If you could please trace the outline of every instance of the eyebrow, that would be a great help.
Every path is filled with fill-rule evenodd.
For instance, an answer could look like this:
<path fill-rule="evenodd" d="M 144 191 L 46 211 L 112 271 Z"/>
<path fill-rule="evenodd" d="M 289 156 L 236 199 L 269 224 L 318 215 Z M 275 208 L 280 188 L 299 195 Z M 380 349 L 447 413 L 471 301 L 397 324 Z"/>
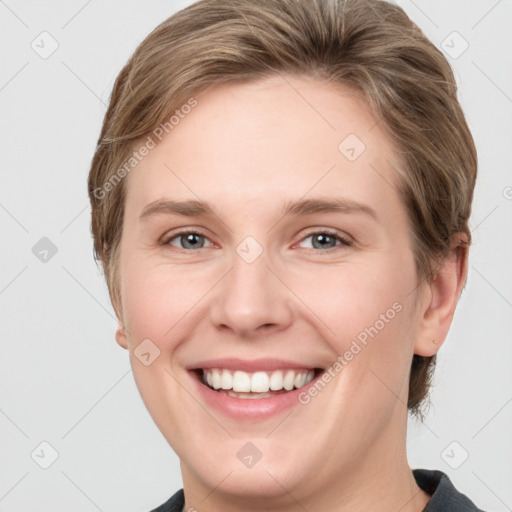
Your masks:
<path fill-rule="evenodd" d="M 350 200 L 342 198 L 331 198 L 327 199 L 319 198 L 313 198 L 311 199 L 303 199 L 295 201 L 290 201 L 284 204 L 282 212 L 282 217 L 293 216 L 304 216 L 319 213 L 335 212 L 344 213 L 361 213 L 367 215 L 375 220 L 379 220 L 376 213 L 370 206 Z M 140 221 L 146 221 L 151 217 L 160 214 L 164 214 L 191 217 L 197 216 L 208 217 L 218 217 L 212 206 L 207 201 L 193 200 L 178 201 L 162 198 L 148 204 L 143 210 L 139 218 Z"/>

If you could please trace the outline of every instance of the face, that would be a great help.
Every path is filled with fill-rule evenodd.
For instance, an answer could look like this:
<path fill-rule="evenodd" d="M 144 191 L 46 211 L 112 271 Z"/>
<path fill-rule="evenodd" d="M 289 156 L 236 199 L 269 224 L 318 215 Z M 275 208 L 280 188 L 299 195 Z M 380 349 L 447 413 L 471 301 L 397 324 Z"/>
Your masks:
<path fill-rule="evenodd" d="M 396 160 L 391 143 L 358 96 L 349 89 L 309 79 L 272 77 L 256 83 L 217 86 L 196 97 L 198 104 L 134 169 L 128 178 L 120 262 L 123 331 L 117 333 L 118 342 L 129 350 L 134 376 L 144 402 L 161 432 L 181 459 L 183 480 L 211 490 L 224 480 L 217 491 L 248 496 L 279 496 L 286 490 L 296 497 L 365 472 L 370 475 L 383 471 L 404 447 L 409 370 L 419 323 L 417 280 L 406 211 L 396 187 Z"/>

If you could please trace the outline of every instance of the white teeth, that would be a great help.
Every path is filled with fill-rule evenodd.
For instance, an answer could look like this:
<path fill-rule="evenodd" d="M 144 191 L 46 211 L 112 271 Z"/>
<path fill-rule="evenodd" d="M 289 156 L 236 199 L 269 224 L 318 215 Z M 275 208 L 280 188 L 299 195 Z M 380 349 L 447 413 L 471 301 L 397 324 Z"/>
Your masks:
<path fill-rule="evenodd" d="M 283 386 L 283 372 L 279 370 L 272 372 L 270 379 L 270 390 L 281 390 Z"/>
<path fill-rule="evenodd" d="M 283 385 L 284 389 L 288 390 L 292 390 L 294 386 L 295 374 L 296 373 L 292 370 L 288 370 L 284 378 L 284 382 Z"/>
<path fill-rule="evenodd" d="M 231 373 L 227 370 L 225 368 L 222 372 L 221 377 L 221 389 L 225 389 L 225 390 L 234 388 L 233 387 L 233 377 Z"/>
<path fill-rule="evenodd" d="M 294 385 L 297 389 L 298 388 L 302 387 L 305 383 L 306 378 L 306 374 L 298 374 L 295 376 Z"/>
<path fill-rule="evenodd" d="M 246 372 L 238 371 L 234 371 L 233 385 L 232 387 L 233 391 L 242 392 L 251 392 L 251 377 Z M 224 370 L 224 372 L 229 372 L 229 370 Z"/>
<path fill-rule="evenodd" d="M 267 393 L 270 391 L 278 391 L 283 390 L 290 391 L 296 388 L 300 388 L 312 381 L 314 377 L 314 371 L 302 369 L 296 370 L 290 370 L 258 371 L 253 373 L 249 373 L 239 370 L 234 371 L 226 369 L 203 369 L 203 381 L 216 390 L 231 390 L 236 393 Z"/>
<path fill-rule="evenodd" d="M 211 373 L 212 375 L 212 385 L 214 389 L 220 389 L 221 385 L 221 378 L 220 373 L 218 369 L 213 369 Z"/>
<path fill-rule="evenodd" d="M 251 378 L 251 387 L 250 392 L 256 392 L 263 393 L 269 391 L 269 377 L 266 372 L 261 371 L 253 374 Z"/>

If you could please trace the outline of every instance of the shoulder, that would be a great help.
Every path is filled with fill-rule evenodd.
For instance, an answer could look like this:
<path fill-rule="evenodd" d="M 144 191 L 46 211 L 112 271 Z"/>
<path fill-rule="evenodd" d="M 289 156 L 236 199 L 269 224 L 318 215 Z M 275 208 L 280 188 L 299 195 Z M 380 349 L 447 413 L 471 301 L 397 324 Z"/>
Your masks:
<path fill-rule="evenodd" d="M 149 512 L 182 512 L 184 505 L 184 494 L 183 489 L 180 489 L 167 501 L 158 507 Z"/>
<path fill-rule="evenodd" d="M 423 512 L 440 512 L 448 510 L 452 512 L 485 512 L 480 509 L 466 496 L 458 491 L 445 473 L 437 470 L 414 469 L 413 474 L 417 484 L 424 491 L 431 496 L 429 501 Z"/>

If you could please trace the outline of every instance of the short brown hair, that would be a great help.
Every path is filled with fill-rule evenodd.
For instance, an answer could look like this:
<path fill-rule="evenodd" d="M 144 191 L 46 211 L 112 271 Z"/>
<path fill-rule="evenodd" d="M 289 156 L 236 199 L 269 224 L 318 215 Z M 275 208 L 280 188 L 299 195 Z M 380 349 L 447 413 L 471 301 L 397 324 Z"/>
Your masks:
<path fill-rule="evenodd" d="M 286 73 L 307 76 L 349 86 L 360 93 L 397 148 L 402 164 L 398 171 L 401 194 L 409 214 L 418 279 L 430 279 L 435 271 L 433 261 L 447 253 L 454 233 L 463 232 L 470 238 L 468 224 L 477 169 L 477 154 L 473 139 L 457 98 L 457 87 L 451 67 L 444 56 L 398 6 L 378 0 L 202 0 L 176 13 L 153 30 L 138 47 L 117 77 L 90 170 L 88 186 L 92 210 L 92 227 L 95 260 L 101 260 L 113 306 L 119 319 L 121 299 L 119 294 L 118 253 L 122 233 L 126 179 L 108 188 L 101 188 L 116 176 L 141 140 L 163 123 L 193 95 L 215 84 L 252 81 L 272 75 Z M 420 406 L 428 394 L 435 358 L 414 355 L 411 368 L 408 407 L 412 413 L 422 417 Z"/>

